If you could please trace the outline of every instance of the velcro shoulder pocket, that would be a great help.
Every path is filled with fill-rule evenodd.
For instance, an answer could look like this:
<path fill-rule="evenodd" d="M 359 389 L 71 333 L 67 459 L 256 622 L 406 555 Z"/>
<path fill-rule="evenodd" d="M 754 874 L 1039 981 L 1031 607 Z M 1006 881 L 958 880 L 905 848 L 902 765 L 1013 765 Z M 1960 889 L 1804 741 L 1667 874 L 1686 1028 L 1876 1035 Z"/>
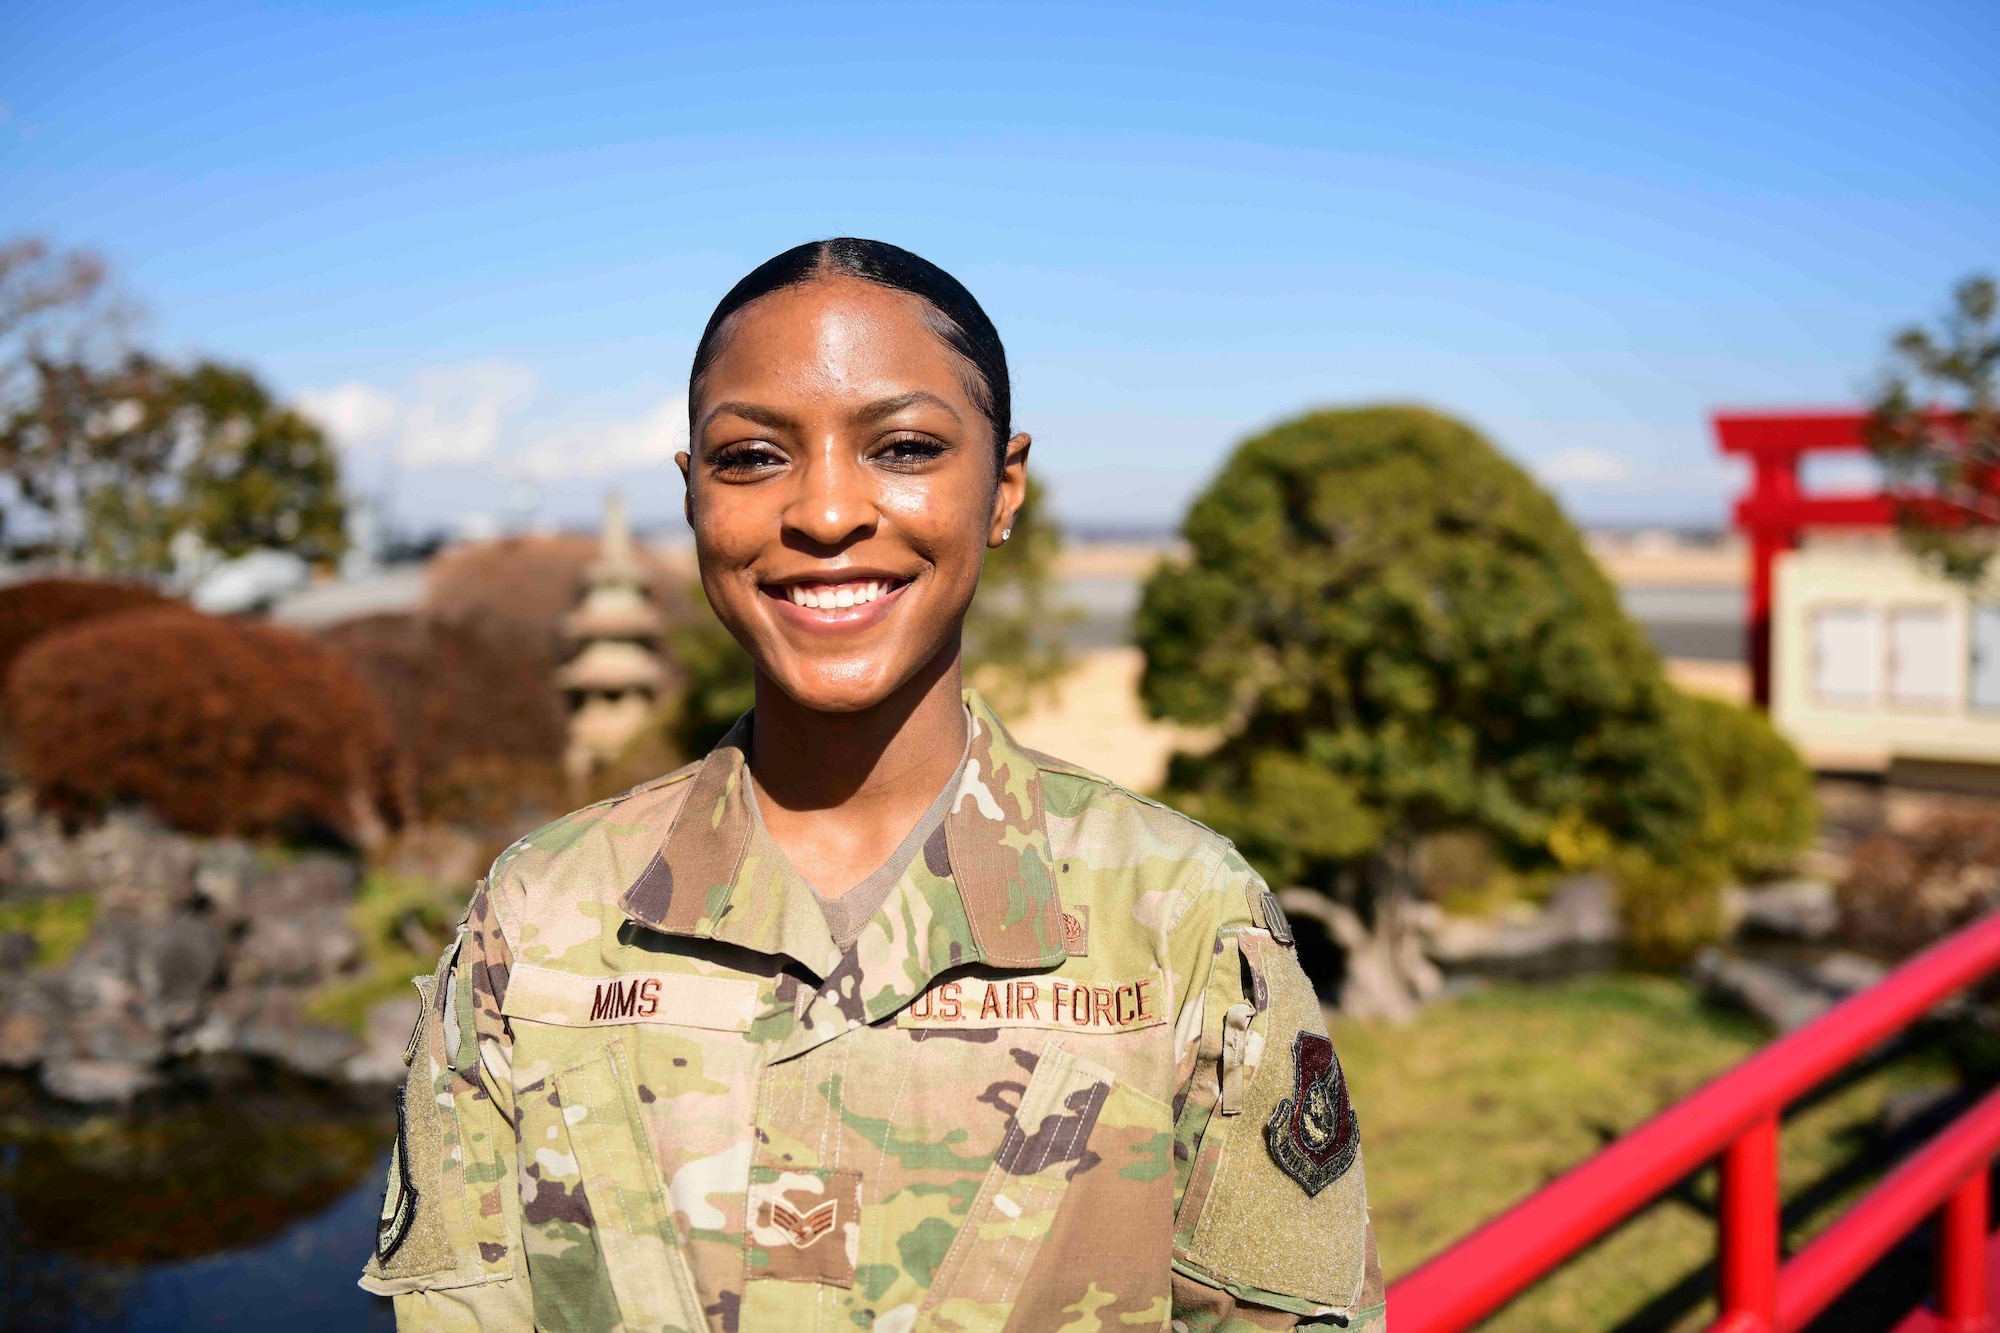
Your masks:
<path fill-rule="evenodd" d="M 1294 957 L 1263 931 L 1245 930 L 1236 939 L 1248 977 L 1248 1016 L 1231 1011 L 1224 1039 L 1225 1102 L 1205 1132 L 1184 1200 L 1173 1267 L 1185 1275 L 1253 1302 L 1304 1313 L 1351 1310 L 1363 1293 L 1370 1241 L 1358 1126 L 1316 995 Z M 1273 1234 L 1287 1237 L 1284 1245 L 1271 1244 Z"/>
<path fill-rule="evenodd" d="M 397 1125 L 373 1250 L 363 1272 L 362 1286 L 383 1295 L 467 1286 L 512 1278 L 519 1255 L 519 1204 L 514 1182 L 514 1142 L 511 1126 L 470 1074 L 477 1068 L 460 1069 L 460 1013 L 466 1007 L 453 966 L 458 945 L 454 941 L 432 976 L 415 978 L 421 1001 L 418 1022 L 409 1047 L 411 1072 L 397 1095 Z"/>

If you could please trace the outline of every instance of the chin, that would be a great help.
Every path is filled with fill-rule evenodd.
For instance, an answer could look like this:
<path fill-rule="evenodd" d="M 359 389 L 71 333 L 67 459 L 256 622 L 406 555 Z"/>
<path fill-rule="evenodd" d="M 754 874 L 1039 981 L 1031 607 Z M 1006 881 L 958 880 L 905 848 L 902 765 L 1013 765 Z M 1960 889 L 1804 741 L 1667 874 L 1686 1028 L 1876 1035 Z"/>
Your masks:
<path fill-rule="evenodd" d="M 883 659 L 875 654 L 856 654 L 815 660 L 790 660 L 782 673 L 769 673 L 773 684 L 800 706 L 818 713 L 862 713 L 879 706 L 923 674 L 930 656 L 922 653 L 907 662 Z"/>
<path fill-rule="evenodd" d="M 862 712 L 881 705 L 915 672 L 895 673 L 882 664 L 844 662 L 803 669 L 792 669 L 773 681 L 799 705 L 817 712 L 836 713 Z"/>

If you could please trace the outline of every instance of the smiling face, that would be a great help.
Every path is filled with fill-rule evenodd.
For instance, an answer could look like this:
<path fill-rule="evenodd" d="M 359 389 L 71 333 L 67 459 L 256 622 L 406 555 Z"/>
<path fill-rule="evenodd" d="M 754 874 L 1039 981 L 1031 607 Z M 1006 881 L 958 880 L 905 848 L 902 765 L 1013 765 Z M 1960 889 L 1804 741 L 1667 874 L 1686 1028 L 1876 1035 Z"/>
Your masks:
<path fill-rule="evenodd" d="M 1014 436 L 997 479 L 992 425 L 967 391 L 965 362 L 931 330 L 920 298 L 859 279 L 832 276 L 774 292 L 739 310 L 699 386 L 690 451 L 680 456 L 704 589 L 719 618 L 750 654 L 764 681 L 816 712 L 854 712 L 874 707 L 929 668 L 955 660 L 961 624 L 976 588 L 986 548 L 998 545 L 1024 495 L 1028 436 Z"/>

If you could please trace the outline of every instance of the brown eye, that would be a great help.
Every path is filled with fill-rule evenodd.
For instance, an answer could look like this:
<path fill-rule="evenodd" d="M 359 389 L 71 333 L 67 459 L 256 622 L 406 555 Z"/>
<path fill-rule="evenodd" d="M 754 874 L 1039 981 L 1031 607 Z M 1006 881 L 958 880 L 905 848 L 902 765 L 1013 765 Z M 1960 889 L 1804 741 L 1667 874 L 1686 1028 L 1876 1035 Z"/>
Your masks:
<path fill-rule="evenodd" d="M 724 474 L 749 474 L 782 465 L 786 460 L 779 452 L 760 442 L 727 445 L 710 456 L 709 465 L 712 472 Z"/>
<path fill-rule="evenodd" d="M 948 450 L 946 445 L 932 438 L 912 436 L 893 439 L 885 443 L 878 457 L 890 463 L 908 465 L 920 464 L 941 456 Z"/>

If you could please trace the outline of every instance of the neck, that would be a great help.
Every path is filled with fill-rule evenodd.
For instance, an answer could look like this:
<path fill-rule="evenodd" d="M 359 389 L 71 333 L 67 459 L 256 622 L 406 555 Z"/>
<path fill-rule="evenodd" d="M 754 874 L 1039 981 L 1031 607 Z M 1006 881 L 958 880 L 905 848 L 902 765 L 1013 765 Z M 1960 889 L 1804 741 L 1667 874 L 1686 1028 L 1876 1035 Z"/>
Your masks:
<path fill-rule="evenodd" d="M 953 641 L 902 686 L 873 707 L 855 712 L 829 713 L 802 706 L 761 675 L 757 678 L 755 716 L 749 764 L 761 796 L 790 812 L 841 810 L 858 815 L 890 814 L 903 804 L 923 808 L 955 771 L 966 741 L 959 644 Z"/>

